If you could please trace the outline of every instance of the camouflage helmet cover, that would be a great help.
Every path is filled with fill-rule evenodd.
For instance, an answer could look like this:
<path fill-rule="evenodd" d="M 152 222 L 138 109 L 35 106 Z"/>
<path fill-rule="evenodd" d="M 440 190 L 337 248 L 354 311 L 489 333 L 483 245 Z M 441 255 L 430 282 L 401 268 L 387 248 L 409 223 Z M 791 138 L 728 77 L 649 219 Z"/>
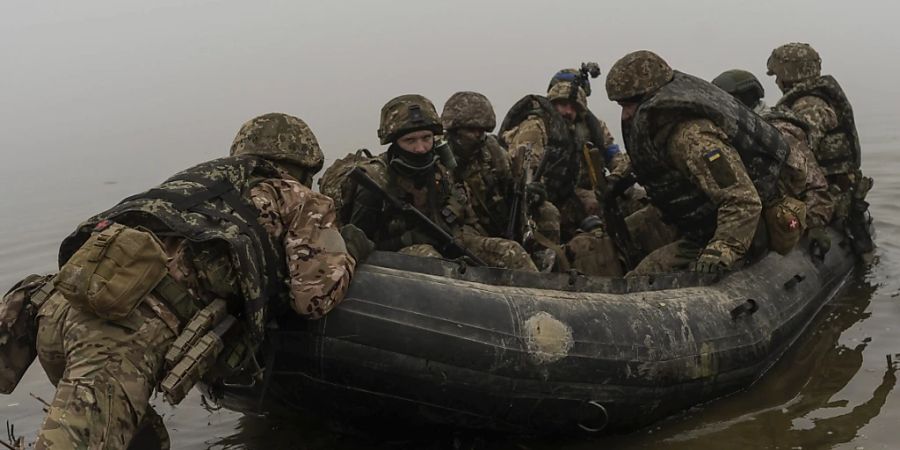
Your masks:
<path fill-rule="evenodd" d="M 732 69 L 724 72 L 711 81 L 713 84 L 728 93 L 734 95 L 745 93 L 752 93 L 755 97 L 760 98 L 764 97 L 765 92 L 759 80 L 751 72 L 739 69 Z"/>
<path fill-rule="evenodd" d="M 773 50 L 767 62 L 767 75 L 775 75 L 783 81 L 790 82 L 794 82 L 816 77 L 820 76 L 821 70 L 821 59 L 818 53 L 809 44 L 803 43 L 788 43 Z"/>
<path fill-rule="evenodd" d="M 577 88 L 573 82 L 563 81 L 558 81 L 555 83 L 552 82 L 547 94 L 547 98 L 552 102 L 562 100 L 573 100 L 572 93 L 573 89 L 577 89 L 574 98 L 575 103 L 580 107 L 582 111 L 587 110 L 587 103 L 585 90 L 579 86 Z"/>
<path fill-rule="evenodd" d="M 393 98 L 384 105 L 381 111 L 380 126 L 378 130 L 381 145 L 389 144 L 401 136 L 410 132 L 421 130 L 429 130 L 437 134 L 442 133 L 442 126 L 436 110 L 432 102 L 423 96 L 416 94 L 407 94 Z"/>
<path fill-rule="evenodd" d="M 655 53 L 645 50 L 641 50 L 627 54 L 616 62 L 609 71 L 606 81 L 606 90 L 610 101 L 618 101 L 640 96 L 653 92 L 672 80 L 674 73 L 668 63 Z"/>
<path fill-rule="evenodd" d="M 483 95 L 477 92 L 465 91 L 454 93 L 446 102 L 441 115 L 442 122 L 444 130 L 451 130 L 459 128 L 476 128 L 490 132 L 496 127 L 496 118 L 494 110 L 489 100 Z"/>
<path fill-rule="evenodd" d="M 233 141 L 230 152 L 231 156 L 246 155 L 256 155 L 272 160 L 279 160 L 295 164 L 308 169 L 314 173 L 319 171 L 322 167 L 324 162 L 324 156 L 315 136 L 306 123 L 297 117 L 281 113 L 270 113 L 253 118 L 242 125 Z"/>

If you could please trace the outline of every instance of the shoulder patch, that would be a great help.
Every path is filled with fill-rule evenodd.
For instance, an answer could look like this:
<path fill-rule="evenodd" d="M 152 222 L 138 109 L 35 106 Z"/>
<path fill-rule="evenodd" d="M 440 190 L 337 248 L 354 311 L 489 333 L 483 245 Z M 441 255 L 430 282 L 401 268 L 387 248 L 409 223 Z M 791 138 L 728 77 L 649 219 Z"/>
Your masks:
<path fill-rule="evenodd" d="M 713 162 L 717 160 L 722 157 L 721 151 L 722 150 L 717 148 L 704 154 L 704 158 L 709 162 Z"/>

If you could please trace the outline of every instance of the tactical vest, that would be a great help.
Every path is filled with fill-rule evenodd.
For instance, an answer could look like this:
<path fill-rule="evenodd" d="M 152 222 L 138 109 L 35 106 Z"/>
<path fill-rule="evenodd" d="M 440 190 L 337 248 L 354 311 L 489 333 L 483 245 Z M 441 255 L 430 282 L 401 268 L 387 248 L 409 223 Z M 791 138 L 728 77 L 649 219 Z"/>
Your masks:
<path fill-rule="evenodd" d="M 230 260 L 238 274 L 245 305 L 246 320 L 254 344 L 262 341 L 269 307 L 280 309 L 287 305 L 286 268 L 283 246 L 258 223 L 258 211 L 248 199 L 250 188 L 264 178 L 280 178 L 275 168 L 263 159 L 251 155 L 217 159 L 199 164 L 176 174 L 157 187 L 125 199 L 112 208 L 89 219 L 63 241 L 59 254 L 59 265 L 63 265 L 88 238 L 97 224 L 105 219 L 131 226 L 143 226 L 158 234 L 174 234 L 195 243 L 225 242 L 230 250 Z"/>
<path fill-rule="evenodd" d="M 505 233 L 509 218 L 509 199 L 512 177 L 507 151 L 499 143 L 496 137 L 488 134 L 484 143 L 470 161 L 461 160 L 454 173 L 455 179 L 468 185 L 470 196 L 470 203 L 481 225 L 490 236 L 500 236 Z"/>
<path fill-rule="evenodd" d="M 552 203 L 559 205 L 574 193 L 581 167 L 581 149 L 577 146 L 572 132 L 564 119 L 556 110 L 552 104 L 546 97 L 537 95 L 527 95 L 518 101 L 509 111 L 503 121 L 498 134 L 502 137 L 505 132 L 517 126 L 522 122 L 530 117 L 539 117 L 543 122 L 548 134 L 544 158 L 547 160 L 539 178 L 547 188 L 549 199 Z M 500 141 L 505 147 L 508 143 Z"/>
<path fill-rule="evenodd" d="M 809 144 L 809 139 L 810 125 L 798 115 L 791 110 L 784 107 L 777 107 L 767 109 L 759 115 L 767 122 L 774 125 L 777 122 L 786 122 L 802 130 L 807 137 L 807 144 Z"/>
<path fill-rule="evenodd" d="M 819 163 L 826 175 L 845 173 L 851 170 L 859 169 L 861 161 L 861 147 L 852 107 L 844 91 L 835 79 L 828 74 L 796 85 L 780 99 L 776 106 L 791 108 L 796 101 L 803 97 L 814 96 L 824 99 L 837 113 L 838 127 L 828 131 L 819 141 L 817 147 L 812 149 Z"/>
<path fill-rule="evenodd" d="M 646 189 L 651 200 L 684 234 L 706 240 L 716 229 L 717 208 L 700 188 L 670 163 L 665 140 L 656 140 L 658 132 L 689 119 L 709 119 L 727 135 L 729 144 L 737 150 L 764 205 L 770 204 L 779 197 L 778 183 L 781 170 L 790 151 L 780 132 L 731 96 L 703 80 L 676 71 L 673 79 L 640 105 L 630 123 L 630 130 L 625 133 L 627 147 L 640 182 Z M 623 129 L 629 126 L 623 123 Z"/>

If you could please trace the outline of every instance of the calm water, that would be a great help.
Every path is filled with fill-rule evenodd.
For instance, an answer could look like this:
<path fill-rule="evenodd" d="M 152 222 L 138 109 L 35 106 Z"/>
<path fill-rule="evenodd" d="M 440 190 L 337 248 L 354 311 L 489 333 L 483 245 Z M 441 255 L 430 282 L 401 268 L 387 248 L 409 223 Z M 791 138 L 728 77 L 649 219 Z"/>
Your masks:
<path fill-rule="evenodd" d="M 631 435 L 594 440 L 542 441 L 450 434 L 423 441 L 400 435 L 381 441 L 336 431 L 311 417 L 272 421 L 206 408 L 195 392 L 176 411 L 155 400 L 170 430 L 174 449 L 270 448 L 393 448 L 588 449 L 602 448 L 747 449 L 899 449 L 900 396 L 889 360 L 900 360 L 900 162 L 899 102 L 900 42 L 896 2 L 874 0 L 854 9 L 841 0 L 812 0 L 745 2 L 734 0 L 587 2 L 563 7 L 542 0 L 518 0 L 513 4 L 467 0 L 440 2 L 347 0 L 340 2 L 244 2 L 237 0 L 159 0 L 151 3 L 102 0 L 32 2 L 10 0 L 0 5 L 0 291 L 28 273 L 53 271 L 58 243 L 79 221 L 195 162 L 223 155 L 240 123 L 252 116 L 274 110 L 297 114 L 311 123 L 330 160 L 362 146 L 375 147 L 378 110 L 386 100 L 401 93 L 422 92 L 438 105 L 457 89 L 484 92 L 502 113 L 526 92 L 541 92 L 553 71 L 589 60 L 598 60 L 605 73 L 618 56 L 639 48 L 655 49 L 677 68 L 709 79 L 729 68 L 744 67 L 761 75 L 771 47 L 793 40 L 810 41 L 824 57 L 823 67 L 839 79 L 853 101 L 864 146 L 863 170 L 877 181 L 869 197 L 879 234 L 877 263 L 856 273 L 844 292 L 825 308 L 805 335 L 764 378 L 747 391 L 703 405 Z M 54 391 L 37 364 L 11 396 L 0 396 L 0 427 L 9 420 L 19 433 L 33 438 L 42 417 L 40 398 L 51 400 Z M 619 135 L 616 106 L 605 100 L 600 78 L 589 101 L 594 111 Z M 771 104 L 777 97 L 773 80 L 762 78 Z"/>

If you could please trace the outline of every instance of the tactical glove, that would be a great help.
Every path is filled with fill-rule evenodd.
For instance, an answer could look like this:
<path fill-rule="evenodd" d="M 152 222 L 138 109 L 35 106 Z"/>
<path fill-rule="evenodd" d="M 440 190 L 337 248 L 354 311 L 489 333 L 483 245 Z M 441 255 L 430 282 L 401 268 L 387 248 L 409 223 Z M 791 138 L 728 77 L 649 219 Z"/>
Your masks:
<path fill-rule="evenodd" d="M 533 207 L 544 203 L 548 198 L 548 193 L 545 186 L 539 182 L 533 182 L 526 185 L 526 192 L 527 204 Z"/>
<path fill-rule="evenodd" d="M 703 273 L 721 274 L 726 271 L 727 267 L 721 257 L 721 252 L 713 249 L 704 249 L 697 260 L 690 265 L 689 270 L 694 272 Z"/>
<path fill-rule="evenodd" d="M 829 235 L 823 227 L 813 227 L 808 230 L 809 248 L 810 254 L 819 259 L 823 259 L 830 249 L 831 245 L 831 240 Z"/>
<path fill-rule="evenodd" d="M 376 246 L 365 234 L 362 230 L 352 224 L 348 224 L 340 228 L 340 233 L 343 238 L 348 251 L 358 264 L 363 263 Z"/>

